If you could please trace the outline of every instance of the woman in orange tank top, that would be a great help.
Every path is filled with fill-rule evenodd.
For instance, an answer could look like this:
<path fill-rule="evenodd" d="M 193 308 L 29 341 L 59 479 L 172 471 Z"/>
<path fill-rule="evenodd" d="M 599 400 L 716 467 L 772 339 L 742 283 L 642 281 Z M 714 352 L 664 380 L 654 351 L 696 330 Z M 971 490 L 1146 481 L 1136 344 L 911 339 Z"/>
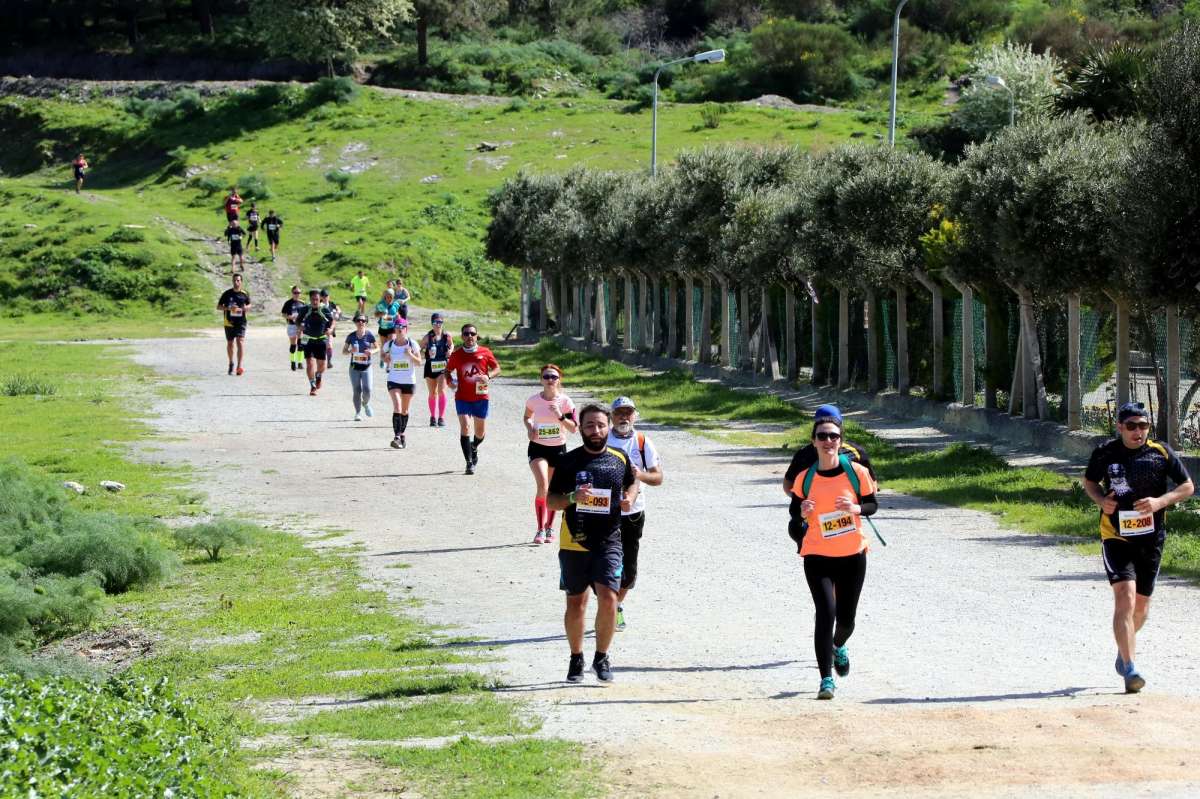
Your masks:
<path fill-rule="evenodd" d="M 818 699 L 832 699 L 836 687 L 832 674 L 834 667 L 840 677 L 848 675 L 851 666 L 845 644 L 853 632 L 858 602 L 865 576 L 868 541 L 863 532 L 863 516 L 872 515 L 877 509 L 874 481 L 866 468 L 856 463 L 850 463 L 858 479 L 859 491 L 857 496 L 839 458 L 842 431 L 840 420 L 823 419 L 813 428 L 813 442 L 819 456 L 810 482 L 804 473 L 794 482 L 793 491 L 802 500 L 801 510 L 808 524 L 801 546 L 805 576 L 816 606 L 814 645 L 821 681 Z M 805 482 L 810 483 L 807 496 L 803 493 Z"/>

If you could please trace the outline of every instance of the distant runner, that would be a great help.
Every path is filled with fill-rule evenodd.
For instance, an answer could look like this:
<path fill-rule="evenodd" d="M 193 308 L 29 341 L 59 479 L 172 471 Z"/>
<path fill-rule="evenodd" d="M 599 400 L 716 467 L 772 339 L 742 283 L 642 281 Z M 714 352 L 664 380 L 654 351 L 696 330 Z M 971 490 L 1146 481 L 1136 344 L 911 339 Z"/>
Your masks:
<path fill-rule="evenodd" d="M 393 404 L 393 425 L 394 437 L 390 446 L 399 449 L 406 447 L 406 432 L 409 416 L 409 409 L 415 389 L 416 369 L 423 362 L 417 342 L 407 336 L 407 321 L 399 318 L 396 322 L 394 337 L 383 350 L 383 358 L 388 367 L 387 388 Z"/>
<path fill-rule="evenodd" d="M 297 321 L 300 314 L 306 306 L 301 299 L 301 289 L 294 284 L 291 288 L 291 298 L 284 303 L 280 312 L 287 324 L 287 334 L 289 341 L 289 354 L 290 366 L 292 371 L 302 368 L 303 360 L 303 354 L 300 347 L 300 331 Z"/>
<path fill-rule="evenodd" d="M 608 446 L 622 451 L 629 460 L 635 477 L 640 485 L 636 499 L 629 510 L 622 510 L 621 529 L 623 560 L 623 570 L 618 600 L 616 630 L 621 631 L 627 628 L 623 605 L 629 591 L 634 588 L 638 574 L 638 558 L 645 521 L 643 485 L 661 486 L 664 478 L 660 458 L 652 441 L 644 434 L 634 429 L 638 416 L 635 404 L 628 396 L 615 399 L 612 405 L 613 424 L 608 437 Z"/>
<path fill-rule="evenodd" d="M 327 310 L 322 306 L 319 289 L 311 289 L 309 293 L 310 303 L 301 312 L 297 320 L 301 328 L 303 349 L 305 354 L 306 370 L 310 385 L 310 396 L 316 396 L 321 387 L 327 359 L 328 333 L 332 321 Z"/>
<path fill-rule="evenodd" d="M 336 338 L 336 323 L 341 320 L 341 311 L 339 306 L 331 300 L 328 290 L 323 288 L 320 292 L 322 306 L 327 310 L 332 321 L 329 330 L 329 335 L 330 339 Z M 334 348 L 332 342 L 327 348 L 327 368 L 332 366 L 332 353 Z"/>
<path fill-rule="evenodd" d="M 225 337 L 227 342 L 228 372 L 231 375 L 235 373 L 235 342 L 236 344 L 236 375 L 241 376 L 243 372 L 244 342 L 247 324 L 247 313 L 251 306 L 250 296 L 243 291 L 243 279 L 241 274 L 233 274 L 232 279 L 232 288 L 223 292 L 216 307 L 223 312 Z"/>
<path fill-rule="evenodd" d="M 230 248 L 230 268 L 232 273 L 234 267 L 234 263 L 237 262 L 239 266 L 238 271 L 244 272 L 243 238 L 245 234 L 236 218 L 230 221 L 223 235 L 228 239 Z"/>
<path fill-rule="evenodd" d="M 365 306 L 369 297 L 370 279 L 364 274 L 364 270 L 359 269 L 356 276 L 351 278 L 350 282 L 357 305 L 357 314 L 365 314 Z"/>
<path fill-rule="evenodd" d="M 490 381 L 501 374 L 500 365 L 490 349 L 478 344 L 478 333 L 475 325 L 467 323 L 461 329 L 463 345 L 452 352 L 447 363 L 448 382 L 455 390 L 455 404 L 460 426 L 460 446 L 466 462 L 465 474 L 473 475 L 478 462 L 478 450 L 485 438 L 490 392 Z M 470 438 L 473 426 L 474 439 Z"/>
<path fill-rule="evenodd" d="M 432 314 L 432 327 L 421 340 L 421 347 L 426 356 L 424 376 L 428 392 L 428 403 L 431 427 L 445 427 L 444 417 L 447 404 L 446 388 L 447 378 L 445 370 L 450 355 L 454 348 L 452 336 L 444 331 L 444 317 L 439 311 Z"/>
<path fill-rule="evenodd" d="M 263 228 L 265 229 L 270 250 L 272 262 L 276 260 L 276 256 L 280 240 L 280 233 L 284 222 L 277 216 L 274 210 L 269 210 L 268 215 L 263 222 Z"/>
<path fill-rule="evenodd" d="M 259 248 L 259 243 L 258 232 L 260 225 L 260 216 L 255 203 L 252 202 L 247 213 L 247 229 L 248 235 L 247 248 L 252 241 L 256 253 Z"/>
<path fill-rule="evenodd" d="M 80 193 L 82 189 L 87 169 L 89 165 L 83 153 L 79 153 L 76 158 L 72 163 L 76 194 Z"/>
<path fill-rule="evenodd" d="M 395 299 L 400 305 L 400 316 L 407 319 L 409 315 L 408 303 L 412 300 L 412 294 L 404 285 L 402 279 L 397 279 L 394 286 L 395 292 Z"/>
<path fill-rule="evenodd" d="M 558 460 L 566 451 L 567 435 L 575 433 L 578 429 L 575 404 L 563 391 L 561 383 L 562 369 L 554 364 L 545 364 L 540 371 L 542 390 L 526 400 L 523 419 L 529 440 L 527 451 L 529 465 L 535 481 L 535 515 L 537 523 L 533 544 L 553 543 L 554 511 L 548 508 L 546 499 L 549 485 Z"/>
<path fill-rule="evenodd" d="M 622 452 L 607 446 L 611 416 L 607 408 L 592 403 L 580 411 L 580 430 L 584 445 L 561 456 L 550 484 L 547 503 L 550 510 L 563 510 L 559 557 L 560 565 L 560 589 L 566 592 L 565 629 L 571 653 L 567 677 L 569 683 L 583 680 L 585 618 L 589 587 L 597 596 L 593 668 L 599 680 L 606 684 L 613 680 L 609 653 L 615 629 L 617 600 L 623 568 L 620 513 L 630 509 L 638 494 L 638 485 L 629 462 Z"/>
<path fill-rule="evenodd" d="M 240 208 L 243 203 L 242 199 L 238 193 L 236 186 L 231 186 L 229 195 L 224 199 L 224 208 L 228 222 L 232 222 L 238 219 Z"/>
<path fill-rule="evenodd" d="M 1135 665 L 1137 633 L 1145 623 L 1160 567 L 1166 537 L 1165 510 L 1193 495 L 1194 485 L 1183 463 L 1167 444 L 1150 439 L 1150 419 L 1142 403 L 1125 403 L 1118 411 L 1118 437 L 1096 448 L 1090 458 L 1083 483 L 1086 493 L 1101 510 L 1100 527 L 1103 564 L 1114 595 L 1113 633 L 1118 647 L 1115 669 L 1123 679 L 1126 693 L 1137 693 L 1145 686 L 1145 680 Z M 1168 492 L 1168 481 L 1176 485 Z"/>
<path fill-rule="evenodd" d="M 371 368 L 372 352 L 378 349 L 377 339 L 367 328 L 367 318 L 363 315 L 359 314 L 354 317 L 355 330 L 346 337 L 343 346 L 343 353 L 350 356 L 349 373 L 352 390 L 352 398 L 355 410 L 354 421 L 361 421 L 363 413 L 369 418 L 374 415 L 370 405 L 373 374 Z"/>
<path fill-rule="evenodd" d="M 815 603 L 814 647 L 821 680 L 817 699 L 833 699 L 836 685 L 831 672 L 835 667 L 839 676 L 849 675 L 850 663 L 846 643 L 854 631 L 857 608 L 865 576 L 868 541 L 863 531 L 862 516 L 871 516 L 877 509 L 874 481 L 866 467 L 841 454 L 841 423 L 827 416 L 813 425 L 812 442 L 818 451 L 818 462 L 805 471 L 792 490 L 801 500 L 801 509 L 810 530 L 801 542 L 804 574 Z"/>
<path fill-rule="evenodd" d="M 380 301 L 375 306 L 374 313 L 378 326 L 377 331 L 381 347 L 385 347 L 395 331 L 396 318 L 400 318 L 399 303 L 394 300 L 394 289 L 389 288 L 384 291 Z M 381 361 L 381 368 L 387 366 Z"/>

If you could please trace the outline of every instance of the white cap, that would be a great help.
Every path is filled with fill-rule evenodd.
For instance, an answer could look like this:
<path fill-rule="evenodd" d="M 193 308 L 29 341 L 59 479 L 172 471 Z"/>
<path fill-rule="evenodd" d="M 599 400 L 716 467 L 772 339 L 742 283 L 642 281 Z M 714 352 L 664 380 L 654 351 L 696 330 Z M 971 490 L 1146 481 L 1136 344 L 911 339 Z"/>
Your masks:
<path fill-rule="evenodd" d="M 626 396 L 620 396 L 613 401 L 611 408 L 614 411 L 623 408 L 628 408 L 636 410 L 636 407 L 632 399 Z"/>

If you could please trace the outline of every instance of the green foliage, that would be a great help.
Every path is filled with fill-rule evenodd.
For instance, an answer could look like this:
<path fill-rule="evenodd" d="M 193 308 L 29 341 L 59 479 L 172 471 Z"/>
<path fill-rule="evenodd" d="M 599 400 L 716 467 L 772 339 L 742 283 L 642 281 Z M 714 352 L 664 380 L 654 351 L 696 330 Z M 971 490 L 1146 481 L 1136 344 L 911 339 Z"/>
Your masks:
<path fill-rule="evenodd" d="M 273 193 L 267 184 L 266 178 L 256 172 L 241 177 L 236 182 L 241 194 L 246 201 L 255 200 L 265 200 L 272 197 Z"/>
<path fill-rule="evenodd" d="M 971 85 L 965 89 L 953 115 L 954 124 L 976 140 L 982 140 L 986 135 L 1007 126 L 1011 102 L 1015 101 L 1017 121 L 1022 124 L 1043 119 L 1051 113 L 1062 90 L 1063 74 L 1062 64 L 1051 54 L 1037 55 L 1026 45 L 1005 43 L 988 48 L 972 62 L 970 72 Z M 991 76 L 1003 78 L 1012 95 L 1002 87 L 990 85 L 986 79 Z"/>
<path fill-rule="evenodd" d="M 52 396 L 57 393 L 57 385 L 35 374 L 13 374 L 5 377 L 0 384 L 0 394 L 11 397 L 24 396 Z"/>
<path fill-rule="evenodd" d="M 0 655 L 32 647 L 44 642 L 85 629 L 98 617 L 104 592 L 95 574 L 70 577 L 51 575 L 38 577 L 29 572 L 10 566 L 7 573 L 0 573 Z"/>
<path fill-rule="evenodd" d="M 206 196 L 211 196 L 220 193 L 226 188 L 225 182 L 207 174 L 198 174 L 189 179 L 188 185 L 197 189 Z"/>
<path fill-rule="evenodd" d="M 343 105 L 351 102 L 360 91 L 358 85 L 349 77 L 342 76 L 340 77 L 324 77 L 309 85 L 306 91 L 306 99 L 309 105 L 318 106 L 328 103 Z"/>
<path fill-rule="evenodd" d="M 184 122 L 202 116 L 205 112 L 205 106 L 198 92 L 189 88 L 181 88 L 168 99 L 148 99 L 137 97 L 130 97 L 125 102 L 125 110 L 132 115 L 141 119 L 152 125 L 163 125 L 176 122 Z"/>
<path fill-rule="evenodd" d="M 145 241 L 145 234 L 139 229 L 128 228 L 122 227 L 112 232 L 109 236 L 104 239 L 105 243 L 113 244 L 132 243 L 139 243 Z"/>
<path fill-rule="evenodd" d="M 446 45 L 431 53 L 427 64 L 419 65 L 416 52 L 407 50 L 378 64 L 370 79 L 373 84 L 454 93 L 507 95 L 571 94 L 585 83 L 590 84 L 600 64 L 598 59 L 576 43 L 560 39 L 545 39 L 529 43 L 497 41 L 488 43 L 466 42 Z"/>
<path fill-rule="evenodd" d="M 154 685 L 132 678 L 116 678 L 100 685 L 63 678 L 29 680 L 13 675 L 0 674 L 0 739 L 5 741 L 4 769 L 0 771 L 0 794 L 11 796 L 102 796 L 113 799 L 137 799 L 148 796 L 183 796 L 211 798 L 235 795 L 235 787 L 225 780 L 235 743 L 222 726 L 203 717 L 191 702 L 175 697 L 163 680 Z"/>
<path fill-rule="evenodd" d="M 1087 56 L 1080 66 L 1067 68 L 1066 88 L 1058 99 L 1058 107 L 1065 111 L 1088 110 L 1097 120 L 1104 121 L 1135 116 L 1139 113 L 1148 61 L 1146 52 L 1140 47 L 1122 44 L 1094 51 Z"/>
<path fill-rule="evenodd" d="M 748 68 L 756 75 L 755 88 L 801 100 L 820 100 L 824 98 L 844 98 L 853 94 L 855 87 L 852 63 L 858 52 L 858 46 L 853 37 L 838 26 L 806 23 L 783 19 L 768 19 L 749 34 L 756 62 Z"/>
<path fill-rule="evenodd" d="M 270 54 L 315 62 L 331 62 L 334 57 L 354 57 L 366 44 L 389 39 L 396 25 L 409 17 L 412 7 L 410 0 L 250 0 L 249 11 Z"/>
<path fill-rule="evenodd" d="M 256 528 L 252 525 L 232 519 L 220 518 L 209 522 L 176 528 L 173 532 L 174 539 L 179 545 L 189 549 L 198 549 L 204 551 L 212 562 L 219 560 L 222 550 L 238 545 L 245 545 L 252 540 Z"/>
<path fill-rule="evenodd" d="M 337 196 L 342 197 L 350 197 L 354 196 L 354 191 L 349 187 L 354 177 L 352 173 L 339 169 L 333 169 L 325 173 L 325 180 L 334 185 L 337 189 Z"/>
<path fill-rule="evenodd" d="M 728 113 L 729 109 L 727 105 L 714 103 L 705 103 L 700 110 L 701 123 L 704 128 L 713 129 L 720 127 L 722 117 Z"/>

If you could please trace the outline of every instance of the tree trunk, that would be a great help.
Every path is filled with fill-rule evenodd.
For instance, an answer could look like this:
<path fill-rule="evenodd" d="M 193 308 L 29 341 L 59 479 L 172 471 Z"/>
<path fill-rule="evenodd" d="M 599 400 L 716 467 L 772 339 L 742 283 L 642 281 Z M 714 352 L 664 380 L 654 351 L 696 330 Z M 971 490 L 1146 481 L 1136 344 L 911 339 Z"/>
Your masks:
<path fill-rule="evenodd" d="M 1130 313 L 1129 304 L 1123 298 L 1113 297 L 1116 307 L 1116 394 L 1118 407 L 1130 401 Z"/>
<path fill-rule="evenodd" d="M 1034 312 L 1032 292 L 1028 288 L 1018 285 L 1016 289 L 1020 300 L 1020 316 L 1023 328 L 1024 357 L 1024 392 L 1023 397 L 1025 418 L 1048 419 L 1049 414 L 1043 375 L 1036 317 Z"/>
<path fill-rule="evenodd" d="M 684 285 L 684 356 L 687 361 L 697 361 L 695 326 L 695 285 L 693 276 L 689 274 L 685 276 Z"/>
<path fill-rule="evenodd" d="M 667 295 L 667 356 L 674 359 L 678 355 L 679 299 L 679 282 L 674 278 L 670 278 L 666 281 Z"/>
<path fill-rule="evenodd" d="M 1082 426 L 1082 393 L 1081 370 L 1081 299 L 1079 293 L 1070 293 L 1068 297 L 1068 380 L 1066 389 L 1067 401 L 1067 425 L 1069 430 L 1079 430 Z"/>
<path fill-rule="evenodd" d="M 837 384 L 839 389 L 845 389 L 849 387 L 850 379 L 850 365 L 849 361 L 850 343 L 850 300 L 848 288 L 838 287 L 838 371 Z"/>
<path fill-rule="evenodd" d="M 733 344 L 732 327 L 732 317 L 729 300 L 730 290 L 728 282 L 724 277 L 719 277 L 721 312 L 721 333 L 720 364 L 726 368 L 733 368 L 732 349 Z"/>
<path fill-rule="evenodd" d="M 821 303 L 815 292 L 810 296 L 811 304 L 811 344 L 813 365 L 812 370 L 812 384 L 817 385 L 824 385 L 827 381 L 829 370 L 825 357 L 826 347 L 826 328 L 824 316 L 827 303 Z"/>
<path fill-rule="evenodd" d="M 699 355 L 697 360 L 701 363 L 708 364 L 712 362 L 712 278 L 706 275 L 703 282 L 700 328 Z"/>
<path fill-rule="evenodd" d="M 634 305 L 633 272 L 626 270 L 623 277 L 624 289 L 624 322 L 623 347 L 627 352 L 635 349 L 636 341 L 634 330 Z"/>
<path fill-rule="evenodd" d="M 191 5 L 192 15 L 199 27 L 201 35 L 213 39 L 215 35 L 215 31 L 213 21 L 211 0 L 192 0 Z"/>
<path fill-rule="evenodd" d="M 780 381 L 783 376 L 780 366 L 779 355 L 772 333 L 770 295 L 768 287 L 764 285 L 761 289 L 761 328 L 765 343 L 764 351 L 765 365 L 769 378 L 773 381 Z"/>
<path fill-rule="evenodd" d="M 739 321 L 738 367 L 741 371 L 750 371 L 752 367 L 752 353 L 750 348 L 751 320 L 749 300 L 749 290 L 744 284 L 739 287 L 737 300 Z"/>
<path fill-rule="evenodd" d="M 1019 328 L 1016 356 L 1012 374 L 1012 386 L 1010 392 L 1008 413 L 1013 416 L 1017 415 L 1018 409 L 1023 407 L 1023 399 L 1025 395 L 1024 387 L 1025 383 L 1025 356 L 1024 337 L 1025 333 L 1022 321 Z"/>
<path fill-rule="evenodd" d="M 639 332 L 639 349 L 648 352 L 652 350 L 652 323 L 650 307 L 651 300 L 649 290 L 649 284 L 645 274 L 639 272 L 640 306 L 641 310 Z"/>
<path fill-rule="evenodd" d="M 579 313 L 580 335 L 588 345 L 595 341 L 595 332 L 593 327 L 594 317 L 593 305 L 594 297 L 594 283 L 592 279 L 584 278 L 582 289 L 582 306 Z"/>
<path fill-rule="evenodd" d="M 785 326 L 784 345 L 786 349 L 786 376 L 789 381 L 797 381 L 799 367 L 798 362 L 796 325 L 796 299 L 794 289 L 789 285 L 785 285 Z"/>
<path fill-rule="evenodd" d="M 651 343 L 652 351 L 656 354 L 662 354 L 664 346 L 663 323 L 664 318 L 662 280 L 657 276 L 652 279 L 652 338 Z"/>
<path fill-rule="evenodd" d="M 609 294 L 607 277 L 597 277 L 596 282 L 596 309 L 594 327 L 596 341 L 603 347 L 607 347 L 609 343 L 608 326 L 608 300 Z"/>
<path fill-rule="evenodd" d="M 940 399 L 944 398 L 944 341 L 945 337 L 943 291 L 941 284 L 918 268 L 914 272 L 916 279 L 931 293 L 931 307 L 932 361 L 931 365 L 933 398 Z"/>
<path fill-rule="evenodd" d="M 530 282 L 530 276 L 528 268 L 521 268 L 520 289 L 519 328 L 525 328 L 529 327 L 529 316 L 528 311 L 531 299 Z"/>
<path fill-rule="evenodd" d="M 418 61 L 418 66 L 423 67 L 427 66 L 428 62 L 428 16 L 425 14 L 418 14 L 416 20 L 417 55 Z"/>
<path fill-rule="evenodd" d="M 896 356 L 897 390 L 902 395 L 907 395 L 910 391 L 909 352 L 908 347 L 907 286 L 901 285 L 896 287 L 897 309 L 896 320 L 897 338 Z"/>
<path fill-rule="evenodd" d="M 1166 307 L 1167 343 L 1166 384 L 1166 435 L 1170 446 L 1178 448 L 1180 445 L 1180 405 L 1181 349 L 1178 305 L 1172 304 Z"/>

